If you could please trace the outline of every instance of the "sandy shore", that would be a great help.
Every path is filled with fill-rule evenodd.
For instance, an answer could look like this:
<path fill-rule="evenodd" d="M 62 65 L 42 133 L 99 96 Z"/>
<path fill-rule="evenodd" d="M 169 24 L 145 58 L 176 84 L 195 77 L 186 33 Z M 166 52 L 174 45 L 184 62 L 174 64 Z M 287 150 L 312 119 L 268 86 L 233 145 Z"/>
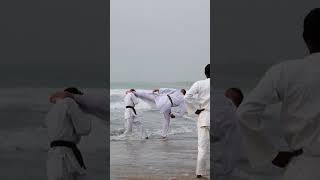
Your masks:
<path fill-rule="evenodd" d="M 111 144 L 110 168 L 112 180 L 120 180 L 124 179 L 137 180 L 146 180 L 150 179 L 161 180 L 182 180 L 195 179 L 195 172 L 197 152 L 197 140 L 193 133 L 192 134 L 186 135 L 187 134 L 169 136 L 167 140 L 163 140 L 155 138 L 143 141 L 112 141 Z M 207 180 L 208 178 L 202 178 Z"/>

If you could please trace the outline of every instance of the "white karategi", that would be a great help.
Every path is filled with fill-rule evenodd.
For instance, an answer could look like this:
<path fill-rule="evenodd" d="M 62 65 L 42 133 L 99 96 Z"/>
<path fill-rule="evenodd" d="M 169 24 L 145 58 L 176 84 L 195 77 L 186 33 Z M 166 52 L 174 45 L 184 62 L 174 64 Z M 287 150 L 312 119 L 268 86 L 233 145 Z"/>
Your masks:
<path fill-rule="evenodd" d="M 196 173 L 198 175 L 207 175 L 207 169 L 208 169 L 206 161 L 210 158 L 210 77 L 209 79 L 198 81 L 193 84 L 191 88 L 187 92 L 185 96 L 185 104 L 189 114 L 194 114 L 197 109 L 206 109 L 200 113 L 197 124 L 198 130 L 198 153 Z"/>
<path fill-rule="evenodd" d="M 211 169 L 213 175 L 213 179 L 218 180 L 232 180 L 232 172 L 236 167 L 237 163 L 240 159 L 240 156 L 242 152 L 241 138 L 240 137 L 241 135 L 239 131 L 239 120 L 238 116 L 236 112 L 236 107 L 231 100 L 224 96 L 224 92 L 219 92 L 215 91 L 212 98 L 213 100 L 213 110 L 211 110 L 213 129 L 214 134 L 211 141 L 213 144 L 211 145 L 212 149 L 211 150 L 214 155 L 212 158 L 213 160 L 213 166 Z"/>
<path fill-rule="evenodd" d="M 267 105 L 282 102 L 281 113 L 282 128 L 284 132 L 286 141 L 291 150 L 303 149 L 303 154 L 297 157 L 294 157 L 286 168 L 283 179 L 288 180 L 299 180 L 303 179 L 312 180 L 320 180 L 320 174 L 319 168 L 320 160 L 320 53 L 315 53 L 303 59 L 283 62 L 270 68 L 256 87 L 243 102 L 238 111 L 241 118 L 240 122 L 241 131 L 246 150 L 250 161 L 253 166 L 257 166 L 269 163 L 275 158 L 278 152 L 264 135 L 264 129 L 261 116 Z"/>
<path fill-rule="evenodd" d="M 137 115 L 132 108 L 125 108 L 125 111 L 124 116 L 126 123 L 125 122 L 126 131 L 122 134 L 126 135 L 132 133 L 133 126 L 137 127 L 139 133 L 141 138 L 146 138 L 147 136 L 147 135 L 143 127 L 141 122 L 135 119 Z M 135 105 L 139 103 L 139 102 L 138 98 L 132 93 L 130 92 L 125 95 L 124 100 L 125 107 L 129 106 L 134 107 L 135 107 Z"/>
<path fill-rule="evenodd" d="M 110 120 L 109 113 L 110 112 L 109 105 L 109 96 L 107 93 L 103 94 L 99 94 L 90 94 L 78 95 L 74 95 L 74 98 L 77 103 L 84 112 L 88 113 L 97 117 L 101 120 L 105 121 L 109 121 Z"/>
<path fill-rule="evenodd" d="M 133 93 L 139 98 L 146 101 L 153 103 L 155 103 L 160 112 L 163 113 L 164 117 L 164 121 L 161 135 L 162 137 L 166 137 L 168 133 L 169 130 L 171 109 L 173 107 L 178 107 L 178 105 L 180 109 L 183 109 L 184 103 L 184 96 L 180 90 L 168 88 L 160 88 L 158 94 L 154 93 L 152 92 L 154 91 L 140 91 L 138 90 Z M 170 96 L 172 100 L 172 105 L 169 98 L 168 95 Z M 179 111 L 182 112 L 184 111 Z"/>
<path fill-rule="evenodd" d="M 91 130 L 91 121 L 90 116 L 82 112 L 77 103 L 73 99 L 69 98 L 63 99 L 58 99 L 46 116 L 45 122 L 48 129 L 48 136 L 50 142 L 58 140 L 61 140 L 73 142 L 78 145 L 81 137 L 89 134 Z M 71 148 L 65 147 L 53 147 L 48 150 L 47 169 L 47 174 L 48 180 L 75 180 L 82 175 L 86 174 L 86 170 L 80 166 Z"/>

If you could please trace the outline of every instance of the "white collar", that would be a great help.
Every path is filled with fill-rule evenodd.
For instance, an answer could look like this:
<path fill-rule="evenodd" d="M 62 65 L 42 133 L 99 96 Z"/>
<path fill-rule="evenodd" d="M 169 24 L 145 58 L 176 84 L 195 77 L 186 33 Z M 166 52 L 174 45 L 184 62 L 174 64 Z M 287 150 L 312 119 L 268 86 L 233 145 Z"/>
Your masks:
<path fill-rule="evenodd" d="M 313 53 L 307 56 L 306 59 L 318 59 L 316 60 L 320 59 L 320 52 L 316 52 L 318 53 Z"/>

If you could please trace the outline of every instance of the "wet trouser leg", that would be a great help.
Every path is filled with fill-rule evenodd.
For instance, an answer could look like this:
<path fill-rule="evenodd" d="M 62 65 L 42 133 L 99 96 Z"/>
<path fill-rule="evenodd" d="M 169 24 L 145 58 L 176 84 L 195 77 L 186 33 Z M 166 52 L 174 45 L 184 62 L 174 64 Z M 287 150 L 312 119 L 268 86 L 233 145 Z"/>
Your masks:
<path fill-rule="evenodd" d="M 167 136 L 169 129 L 170 121 L 170 117 L 171 109 L 168 110 L 163 113 L 164 117 L 163 125 L 161 135 L 163 137 L 167 137 Z"/>
<path fill-rule="evenodd" d="M 196 175 L 207 175 L 207 160 L 209 159 L 210 149 L 210 127 L 206 126 L 202 126 L 204 127 L 198 127 L 198 153 L 197 162 Z"/>
<path fill-rule="evenodd" d="M 130 117 L 126 119 L 125 129 L 126 127 L 126 129 L 124 133 L 125 134 L 131 133 L 133 128 L 134 117 Z"/>
<path fill-rule="evenodd" d="M 139 121 L 134 121 L 133 123 L 134 125 L 137 129 L 139 133 L 140 137 L 144 139 L 144 138 L 148 137 L 146 132 L 141 122 Z"/>

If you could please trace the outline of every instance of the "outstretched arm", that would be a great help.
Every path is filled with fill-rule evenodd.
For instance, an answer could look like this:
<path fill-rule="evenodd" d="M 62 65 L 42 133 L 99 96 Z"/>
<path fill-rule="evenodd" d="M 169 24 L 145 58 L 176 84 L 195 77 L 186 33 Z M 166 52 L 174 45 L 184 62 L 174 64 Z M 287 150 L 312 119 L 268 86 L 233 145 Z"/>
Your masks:
<path fill-rule="evenodd" d="M 109 118 L 109 105 L 108 100 L 109 102 L 109 97 L 106 95 L 91 95 L 87 94 L 83 95 L 75 95 L 71 93 L 67 92 L 57 92 L 50 96 L 50 102 L 54 103 L 57 99 L 71 98 L 75 100 L 76 102 L 84 112 L 88 113 L 97 117 L 100 119 L 107 121 Z"/>
<path fill-rule="evenodd" d="M 158 89 L 159 94 L 171 94 L 176 92 L 177 90 L 178 89 L 168 88 L 162 88 Z"/>
<path fill-rule="evenodd" d="M 110 119 L 109 114 L 109 96 L 106 94 L 86 94 L 84 95 L 75 95 L 74 98 L 75 100 L 84 111 L 93 115 L 97 117 L 102 120 L 106 121 Z"/>

